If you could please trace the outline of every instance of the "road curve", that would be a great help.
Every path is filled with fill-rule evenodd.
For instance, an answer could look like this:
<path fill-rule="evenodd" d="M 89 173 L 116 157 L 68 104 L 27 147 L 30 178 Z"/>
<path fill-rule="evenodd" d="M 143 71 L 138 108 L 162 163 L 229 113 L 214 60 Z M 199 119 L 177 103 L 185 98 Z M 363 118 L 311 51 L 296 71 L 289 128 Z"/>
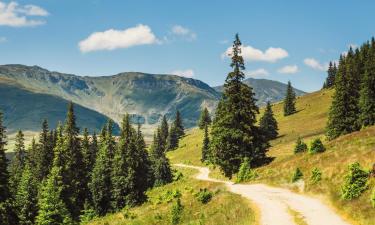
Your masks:
<path fill-rule="evenodd" d="M 260 211 L 260 223 L 263 225 L 284 225 L 295 224 L 294 219 L 289 213 L 289 209 L 296 211 L 302 215 L 305 222 L 310 225 L 349 225 L 330 208 L 328 207 L 319 200 L 305 195 L 294 193 L 289 190 L 281 188 L 272 187 L 262 184 L 236 184 L 232 182 L 218 180 L 209 177 L 209 168 L 180 164 L 174 164 L 175 166 L 195 169 L 199 171 L 196 177 L 196 179 L 207 181 L 224 183 L 231 192 L 238 194 L 250 200 L 257 205 Z"/>

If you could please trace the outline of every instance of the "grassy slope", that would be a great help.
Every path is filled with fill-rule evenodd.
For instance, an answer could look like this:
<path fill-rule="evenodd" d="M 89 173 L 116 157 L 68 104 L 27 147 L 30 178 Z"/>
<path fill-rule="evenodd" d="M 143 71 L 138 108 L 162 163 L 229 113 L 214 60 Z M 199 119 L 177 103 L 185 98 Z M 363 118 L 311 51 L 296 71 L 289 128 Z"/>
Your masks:
<path fill-rule="evenodd" d="M 225 191 L 221 185 L 215 183 L 199 181 L 191 178 L 196 171 L 189 169 L 178 169 L 183 173 L 184 177 L 178 181 L 159 188 L 155 188 L 148 192 L 149 201 L 141 206 L 133 208 L 129 211 L 135 218 L 131 219 L 127 219 L 124 212 L 117 213 L 94 220 L 89 224 L 94 225 L 101 225 L 105 224 L 112 225 L 148 225 L 171 224 L 171 209 L 173 202 L 159 201 L 158 199 L 168 191 L 179 190 L 182 194 L 181 202 L 184 207 L 180 224 L 198 225 L 202 224 L 209 225 L 236 225 L 255 224 L 255 214 L 251 209 L 249 202 L 243 199 L 239 196 Z M 200 188 L 207 188 L 213 192 L 217 192 L 209 203 L 205 204 L 198 202 L 194 195 Z"/>
<path fill-rule="evenodd" d="M 358 224 L 375 224 L 375 209 L 371 207 L 370 198 L 370 194 L 375 185 L 374 179 L 370 180 L 370 188 L 358 199 L 351 201 L 342 201 L 340 198 L 340 187 L 345 176 L 348 164 L 356 161 L 360 162 L 363 167 L 370 168 L 375 159 L 375 127 L 371 127 L 358 132 L 341 137 L 328 143 L 324 138 L 325 127 L 331 102 L 332 90 L 326 90 L 309 94 L 297 99 L 297 107 L 298 113 L 288 117 L 282 116 L 282 103 L 273 105 L 275 116 L 279 123 L 279 129 L 280 137 L 273 141 L 268 155 L 276 158 L 272 163 L 258 169 L 259 177 L 255 182 L 270 183 L 268 184 L 293 188 L 290 182 L 292 174 L 297 167 L 300 167 L 305 177 L 305 191 L 309 194 L 317 195 L 329 203 L 341 214 Z M 175 151 L 168 154 L 172 162 L 180 162 L 201 165 L 200 156 L 201 142 L 204 134 L 201 131 L 195 129 L 190 131 L 186 137 L 181 141 L 181 147 Z M 327 152 L 316 155 L 303 154 L 295 155 L 293 153 L 294 143 L 299 135 L 309 144 L 311 140 L 317 137 L 321 137 L 327 148 Z M 323 179 L 318 185 L 313 185 L 309 183 L 309 178 L 313 167 L 319 168 L 323 173 Z M 214 172 L 215 177 L 218 174 Z"/>

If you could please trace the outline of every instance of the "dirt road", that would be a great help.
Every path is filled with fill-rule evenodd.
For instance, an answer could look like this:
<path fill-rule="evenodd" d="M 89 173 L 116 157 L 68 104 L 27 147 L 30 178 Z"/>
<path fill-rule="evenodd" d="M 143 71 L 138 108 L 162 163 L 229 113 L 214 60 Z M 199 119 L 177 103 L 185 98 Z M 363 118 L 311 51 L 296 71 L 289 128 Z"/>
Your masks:
<path fill-rule="evenodd" d="M 232 182 L 223 181 L 215 179 L 209 177 L 209 169 L 204 167 L 200 167 L 181 164 L 176 164 L 174 166 L 197 169 L 199 172 L 195 179 L 207 181 L 224 183 L 231 192 L 238 194 L 252 201 L 260 209 L 260 223 L 263 225 L 284 225 L 295 224 L 294 219 L 290 213 L 290 209 L 296 211 L 303 216 L 305 222 L 310 225 L 350 225 L 346 222 L 335 213 L 332 209 L 328 207 L 319 200 L 314 198 L 292 192 L 289 190 L 281 188 L 277 188 L 262 184 L 235 184 Z"/>

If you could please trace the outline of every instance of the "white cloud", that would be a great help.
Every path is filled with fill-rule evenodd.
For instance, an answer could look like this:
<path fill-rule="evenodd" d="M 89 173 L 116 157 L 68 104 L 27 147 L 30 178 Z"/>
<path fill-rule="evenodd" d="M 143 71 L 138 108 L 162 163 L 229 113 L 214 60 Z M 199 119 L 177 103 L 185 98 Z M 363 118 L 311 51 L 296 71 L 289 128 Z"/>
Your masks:
<path fill-rule="evenodd" d="M 313 58 L 307 58 L 305 59 L 304 60 L 304 64 L 316 70 L 325 71 L 327 70 L 328 66 L 327 62 L 326 64 L 321 64 L 320 62 Z"/>
<path fill-rule="evenodd" d="M 195 74 L 193 70 L 192 69 L 188 69 L 186 70 L 176 70 L 171 72 L 171 74 L 180 76 L 185 77 L 191 78 L 194 77 Z"/>
<path fill-rule="evenodd" d="M 246 61 L 261 61 L 270 62 L 272 63 L 284 58 L 288 57 L 288 55 L 289 55 L 287 51 L 281 48 L 278 48 L 270 47 L 264 51 L 255 48 L 251 46 L 241 46 L 242 53 L 241 54 Z M 232 53 L 232 47 L 230 47 L 225 51 L 227 52 L 223 53 L 222 57 L 229 57 Z"/>
<path fill-rule="evenodd" d="M 359 46 L 356 44 L 351 43 L 351 44 L 348 45 L 348 48 L 352 48 L 354 50 L 358 48 Z"/>
<path fill-rule="evenodd" d="M 5 3 L 0 1 L 0 26 L 22 27 L 29 26 L 35 26 L 45 24 L 45 20 L 35 19 L 31 19 L 27 16 L 34 16 L 44 17 L 50 14 L 44 9 L 38 6 L 32 5 L 23 5 L 25 6 L 20 5 L 16 2 Z"/>
<path fill-rule="evenodd" d="M 256 70 L 250 71 L 245 71 L 245 76 L 247 77 L 251 77 L 255 78 L 264 77 L 269 75 L 269 72 L 263 68 L 261 68 Z"/>
<path fill-rule="evenodd" d="M 197 37 L 196 33 L 187 28 L 180 25 L 176 25 L 172 27 L 171 32 L 173 35 L 181 37 L 189 41 L 192 41 L 196 39 Z"/>
<path fill-rule="evenodd" d="M 102 50 L 111 50 L 123 48 L 127 48 L 139 45 L 143 45 L 156 44 L 160 42 L 151 30 L 149 26 L 140 24 L 135 27 L 133 27 L 123 30 L 116 30 L 112 29 L 101 32 L 97 32 L 93 33 L 88 37 L 80 42 L 79 43 L 79 47 L 81 52 L 88 52 Z"/>
<path fill-rule="evenodd" d="M 284 74 L 293 74 L 298 72 L 298 66 L 296 65 L 288 65 L 283 67 L 279 69 L 278 68 L 278 72 Z"/>

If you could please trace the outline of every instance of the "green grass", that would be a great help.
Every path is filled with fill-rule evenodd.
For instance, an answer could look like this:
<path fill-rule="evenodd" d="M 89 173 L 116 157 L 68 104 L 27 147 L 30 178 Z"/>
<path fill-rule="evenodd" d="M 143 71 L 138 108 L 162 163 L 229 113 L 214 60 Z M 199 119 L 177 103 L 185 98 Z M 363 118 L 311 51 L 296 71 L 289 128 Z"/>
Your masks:
<path fill-rule="evenodd" d="M 239 225 L 256 224 L 256 213 L 252 210 L 249 202 L 238 195 L 227 192 L 221 184 L 209 182 L 199 181 L 192 178 L 197 171 L 189 169 L 179 169 L 184 175 L 182 179 L 167 185 L 150 190 L 147 194 L 149 198 L 148 202 L 140 206 L 121 212 L 108 215 L 104 217 L 93 220 L 89 225 L 101 225 L 105 224 L 112 225 L 163 225 L 171 224 L 171 210 L 174 200 L 169 202 L 163 199 L 168 191 L 174 191 L 178 190 L 182 193 L 181 202 L 184 207 L 181 219 L 180 224 L 198 225 L 202 224 L 209 225 Z M 195 195 L 200 189 L 206 188 L 215 193 L 209 203 L 203 204 L 199 202 Z M 125 218 L 129 215 L 133 218 Z"/>
<path fill-rule="evenodd" d="M 275 158 L 271 163 L 262 167 L 256 169 L 259 176 L 254 182 L 266 183 L 271 185 L 289 188 L 295 191 L 299 191 L 299 188 L 291 184 L 291 178 L 293 173 L 298 166 L 304 174 L 305 188 L 305 193 L 320 198 L 333 208 L 340 214 L 355 224 L 370 225 L 375 225 L 375 210 L 371 205 L 370 199 L 371 191 L 375 186 L 375 179 L 371 177 L 369 188 L 362 196 L 357 199 L 350 201 L 341 200 L 340 195 L 340 190 L 349 164 L 358 161 L 362 167 L 369 169 L 375 161 L 375 126 L 344 136 L 329 142 L 324 138 L 325 130 L 333 90 L 322 90 L 324 91 L 315 92 L 298 98 L 296 103 L 297 113 L 287 117 L 283 117 L 283 107 L 282 103 L 273 104 L 273 110 L 279 126 L 279 137 L 271 142 L 271 147 L 269 150 L 268 155 Z M 180 146 L 176 151 L 167 153 L 173 163 L 186 163 L 196 165 L 203 165 L 200 161 L 203 132 L 198 129 L 191 129 L 182 141 Z M 299 135 L 310 146 L 311 141 L 319 136 L 327 148 L 326 152 L 313 155 L 306 153 L 294 155 L 293 151 L 295 142 Z M 313 184 L 309 180 L 313 168 L 318 167 L 322 172 L 322 179 L 318 184 Z M 216 168 L 211 175 L 217 177 L 223 177 Z"/>

